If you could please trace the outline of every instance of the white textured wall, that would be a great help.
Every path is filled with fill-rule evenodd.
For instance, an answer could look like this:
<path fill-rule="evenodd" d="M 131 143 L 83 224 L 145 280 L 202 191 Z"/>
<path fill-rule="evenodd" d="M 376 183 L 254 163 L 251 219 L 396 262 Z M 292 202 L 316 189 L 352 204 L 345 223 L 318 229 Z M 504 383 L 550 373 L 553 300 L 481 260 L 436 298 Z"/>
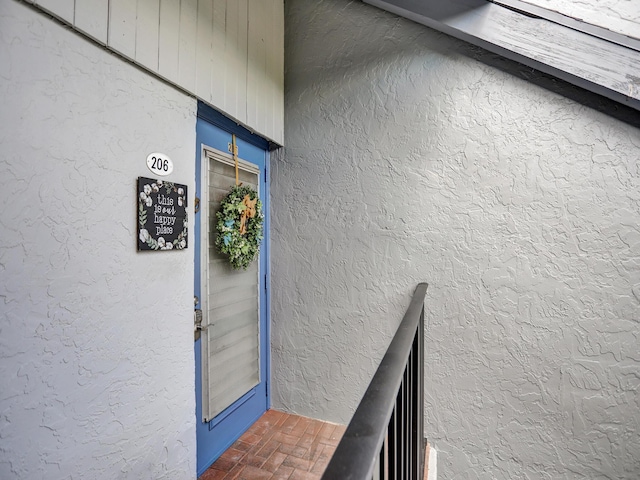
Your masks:
<path fill-rule="evenodd" d="M 519 69 L 516 65 L 438 33 L 357 2 L 294 0 L 286 2 L 286 151 L 272 166 L 273 403 L 276 407 L 339 422 L 348 421 L 409 302 L 410 294 L 419 280 L 431 283 L 427 296 L 426 434 L 439 452 L 439 476 L 444 479 L 638 479 L 640 473 L 640 130 L 490 65 Z M 535 81 L 546 78 L 524 67 L 518 72 Z M 571 95 L 594 97 L 571 86 L 558 86 Z"/>
<path fill-rule="evenodd" d="M 5 0 L 0 4 L 0 227 L 0 479 L 186 479 L 195 477 L 195 414 L 192 321 L 193 249 L 162 253 L 136 253 L 136 177 L 149 175 L 145 162 L 148 152 L 163 151 L 175 161 L 175 171 L 169 179 L 192 186 L 194 182 L 195 136 L 195 101 L 21 3 Z"/>

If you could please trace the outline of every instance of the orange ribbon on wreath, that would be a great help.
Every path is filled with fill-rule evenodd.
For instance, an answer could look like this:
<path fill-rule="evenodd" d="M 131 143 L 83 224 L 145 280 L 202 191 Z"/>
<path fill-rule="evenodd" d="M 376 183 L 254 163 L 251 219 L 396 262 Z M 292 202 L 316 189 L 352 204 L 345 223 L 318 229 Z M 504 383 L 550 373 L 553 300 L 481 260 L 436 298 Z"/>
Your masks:
<path fill-rule="evenodd" d="M 247 219 L 255 217 L 256 213 L 255 205 L 258 199 L 250 200 L 250 195 L 246 194 L 242 202 L 246 208 L 242 212 L 240 222 L 240 234 L 242 235 L 246 234 L 246 225 Z"/>

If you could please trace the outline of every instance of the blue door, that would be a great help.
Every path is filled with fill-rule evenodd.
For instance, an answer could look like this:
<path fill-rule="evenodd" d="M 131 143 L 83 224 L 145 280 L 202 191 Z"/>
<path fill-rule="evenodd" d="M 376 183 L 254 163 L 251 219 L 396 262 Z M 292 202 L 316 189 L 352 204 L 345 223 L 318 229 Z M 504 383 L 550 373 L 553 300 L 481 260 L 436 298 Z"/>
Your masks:
<path fill-rule="evenodd" d="M 196 375 L 197 458 L 197 474 L 201 474 L 269 408 L 269 378 L 268 265 L 268 233 L 269 229 L 267 168 L 269 156 L 268 142 L 236 124 L 199 101 L 198 110 L 196 160 L 196 195 L 200 207 L 195 216 L 195 307 L 204 317 L 202 335 L 196 334 L 195 347 Z M 234 136 L 238 149 L 240 180 L 257 188 L 263 205 L 265 237 L 260 247 L 260 258 L 245 271 L 232 271 L 223 257 L 213 249 L 216 201 L 223 197 L 235 181 L 229 178 L 234 169 L 230 148 Z M 241 368 L 250 374 L 247 380 L 239 381 L 233 368 Z"/>

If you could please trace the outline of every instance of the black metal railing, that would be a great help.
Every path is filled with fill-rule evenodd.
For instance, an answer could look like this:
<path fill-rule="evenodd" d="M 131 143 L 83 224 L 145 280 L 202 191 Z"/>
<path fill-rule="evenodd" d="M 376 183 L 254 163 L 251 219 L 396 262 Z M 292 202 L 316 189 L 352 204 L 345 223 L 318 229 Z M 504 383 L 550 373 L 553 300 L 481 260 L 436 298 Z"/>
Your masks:
<path fill-rule="evenodd" d="M 424 300 L 427 288 L 427 283 L 420 283 L 415 290 L 411 303 L 394 337 L 323 475 L 322 480 L 417 480 L 422 478 L 424 461 L 423 415 L 424 329 Z"/>

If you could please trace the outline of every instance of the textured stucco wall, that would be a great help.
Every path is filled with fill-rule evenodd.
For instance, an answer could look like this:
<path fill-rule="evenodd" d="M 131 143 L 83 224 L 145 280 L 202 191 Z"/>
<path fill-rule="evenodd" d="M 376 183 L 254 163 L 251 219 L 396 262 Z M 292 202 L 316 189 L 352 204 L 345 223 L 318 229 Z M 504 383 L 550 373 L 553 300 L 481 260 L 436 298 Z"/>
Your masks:
<path fill-rule="evenodd" d="M 293 0 L 286 2 L 286 151 L 272 166 L 273 403 L 277 407 L 338 422 L 348 421 L 408 304 L 414 285 L 421 280 L 431 283 L 427 296 L 426 434 L 439 451 L 438 472 L 443 479 L 638 479 L 640 470 L 640 130 L 567 97 L 592 96 L 433 31 L 357 2 Z M 537 86 L 538 81 L 549 83 L 569 96 Z"/>
<path fill-rule="evenodd" d="M 96 46 L 42 14 L 15 0 L 0 1 L 0 225 L 0 479 L 186 479 L 195 477 L 195 414 L 192 321 L 193 250 L 143 254 L 136 252 L 136 177 L 150 175 L 145 163 L 148 152 L 163 151 L 175 161 L 175 171 L 168 179 L 192 185 L 194 180 L 195 136 L 195 101 Z"/>

